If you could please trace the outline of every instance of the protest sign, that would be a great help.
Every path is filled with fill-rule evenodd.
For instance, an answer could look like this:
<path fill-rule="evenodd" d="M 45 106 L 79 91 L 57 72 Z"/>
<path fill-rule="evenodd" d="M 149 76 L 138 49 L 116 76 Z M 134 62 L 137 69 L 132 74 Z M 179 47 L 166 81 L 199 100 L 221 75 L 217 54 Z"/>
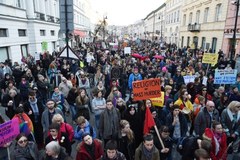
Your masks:
<path fill-rule="evenodd" d="M 139 81 L 137 81 L 133 82 L 133 88 L 134 100 L 144 100 L 152 98 L 160 97 L 161 95 L 161 85 L 160 78 L 156 78 L 154 79 L 150 79 Z"/>
<path fill-rule="evenodd" d="M 217 69 L 219 70 L 215 70 L 214 83 L 215 84 L 235 84 L 236 82 L 237 71 L 236 69 L 226 70 L 221 69 L 223 70 Z"/>
<path fill-rule="evenodd" d="M 163 107 L 164 105 L 164 92 L 161 92 L 161 96 L 156 98 L 153 98 L 149 99 L 152 101 L 153 106 Z"/>
<path fill-rule="evenodd" d="M 41 43 L 42 50 L 43 52 L 48 50 L 48 42 L 44 41 Z"/>
<path fill-rule="evenodd" d="M 212 64 L 210 65 L 215 66 L 213 65 L 217 64 L 218 58 L 219 55 L 217 53 L 213 54 L 215 53 L 205 53 L 203 54 L 202 63 Z"/>
<path fill-rule="evenodd" d="M 202 82 L 203 85 L 207 86 L 207 83 L 208 77 L 204 76 Z"/>
<path fill-rule="evenodd" d="M 183 76 L 185 84 L 187 84 L 191 82 L 194 82 L 196 76 L 194 75 L 186 75 L 188 76 Z"/>
<path fill-rule="evenodd" d="M 35 52 L 34 57 L 35 57 L 35 61 L 41 60 L 40 59 L 40 53 L 36 52 Z"/>
<path fill-rule="evenodd" d="M 15 139 L 16 137 L 20 132 L 19 126 L 18 119 L 15 118 L 11 120 L 4 123 L 0 125 L 0 147 L 1 147 L 5 144 Z"/>
<path fill-rule="evenodd" d="M 131 54 L 131 47 L 124 47 L 124 54 Z"/>

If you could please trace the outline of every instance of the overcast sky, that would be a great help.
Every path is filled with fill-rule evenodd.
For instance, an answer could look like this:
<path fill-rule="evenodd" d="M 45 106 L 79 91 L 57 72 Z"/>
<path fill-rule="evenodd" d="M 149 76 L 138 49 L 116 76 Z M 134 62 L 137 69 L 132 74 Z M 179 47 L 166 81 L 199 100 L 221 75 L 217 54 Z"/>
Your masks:
<path fill-rule="evenodd" d="M 91 0 L 92 2 L 92 8 L 99 13 L 101 14 L 99 15 L 106 14 L 108 19 L 108 21 L 107 19 L 109 25 L 127 25 L 132 24 L 137 21 L 145 18 L 149 13 L 155 9 L 156 9 L 164 3 L 164 0 Z"/>

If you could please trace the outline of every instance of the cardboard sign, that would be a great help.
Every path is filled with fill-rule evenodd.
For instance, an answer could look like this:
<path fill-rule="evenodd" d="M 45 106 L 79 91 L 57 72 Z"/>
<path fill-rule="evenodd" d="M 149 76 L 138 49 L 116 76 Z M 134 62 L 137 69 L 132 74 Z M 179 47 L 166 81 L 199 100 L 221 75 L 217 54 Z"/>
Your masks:
<path fill-rule="evenodd" d="M 131 47 L 124 47 L 124 54 L 131 54 Z"/>
<path fill-rule="evenodd" d="M 188 76 L 183 76 L 185 84 L 187 84 L 191 82 L 194 82 L 196 76 L 194 75 L 190 76 L 192 75 L 186 75 Z"/>
<path fill-rule="evenodd" d="M 41 60 L 40 59 L 40 53 L 36 52 L 35 52 L 34 57 L 35 57 L 35 61 Z"/>
<path fill-rule="evenodd" d="M 11 120 L 4 123 L 0 125 L 0 147 L 1 147 L 5 144 L 15 139 L 20 132 L 19 126 L 18 119 L 15 118 Z"/>
<path fill-rule="evenodd" d="M 149 99 L 152 101 L 153 106 L 163 107 L 164 105 L 164 92 L 161 92 L 161 96 L 156 98 L 153 98 Z"/>
<path fill-rule="evenodd" d="M 133 82 L 133 88 L 134 100 L 144 100 L 152 98 L 160 97 L 161 95 L 161 83 L 160 78 L 156 78 L 154 79 L 150 79 L 139 81 L 137 81 Z"/>
<path fill-rule="evenodd" d="M 48 42 L 44 41 L 41 43 L 42 50 L 43 52 L 48 50 Z"/>
<path fill-rule="evenodd" d="M 215 84 L 235 84 L 236 82 L 237 70 L 235 69 L 227 70 L 221 69 L 221 70 L 219 69 L 217 70 L 215 70 L 214 83 Z"/>
<path fill-rule="evenodd" d="M 219 56 L 216 52 L 215 54 L 211 53 L 205 53 L 203 54 L 202 63 L 205 63 L 210 64 L 214 66 L 216 63 L 217 65 L 218 57 Z"/>

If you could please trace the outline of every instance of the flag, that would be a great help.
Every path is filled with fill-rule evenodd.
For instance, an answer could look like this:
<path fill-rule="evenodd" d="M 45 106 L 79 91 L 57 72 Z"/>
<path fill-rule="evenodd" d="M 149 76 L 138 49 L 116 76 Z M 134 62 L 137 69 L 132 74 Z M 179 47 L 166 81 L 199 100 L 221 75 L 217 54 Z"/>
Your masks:
<path fill-rule="evenodd" d="M 154 126 L 155 126 L 155 122 L 150 111 L 149 107 L 146 107 L 145 118 L 144 124 L 144 128 L 143 133 L 145 134 L 149 133 L 150 129 Z"/>

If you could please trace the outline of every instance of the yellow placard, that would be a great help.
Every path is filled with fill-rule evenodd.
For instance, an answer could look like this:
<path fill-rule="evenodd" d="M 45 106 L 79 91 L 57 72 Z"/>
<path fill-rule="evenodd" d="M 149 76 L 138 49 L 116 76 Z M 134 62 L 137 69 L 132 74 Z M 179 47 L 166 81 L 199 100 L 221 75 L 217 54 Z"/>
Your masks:
<path fill-rule="evenodd" d="M 152 101 L 153 106 L 163 107 L 164 105 L 164 92 L 161 92 L 161 96 L 156 98 L 153 98 L 149 99 Z"/>
<path fill-rule="evenodd" d="M 216 63 L 217 65 L 218 57 L 219 55 L 216 53 L 205 53 L 203 54 L 202 63 L 205 63 L 210 64 L 214 66 Z"/>

